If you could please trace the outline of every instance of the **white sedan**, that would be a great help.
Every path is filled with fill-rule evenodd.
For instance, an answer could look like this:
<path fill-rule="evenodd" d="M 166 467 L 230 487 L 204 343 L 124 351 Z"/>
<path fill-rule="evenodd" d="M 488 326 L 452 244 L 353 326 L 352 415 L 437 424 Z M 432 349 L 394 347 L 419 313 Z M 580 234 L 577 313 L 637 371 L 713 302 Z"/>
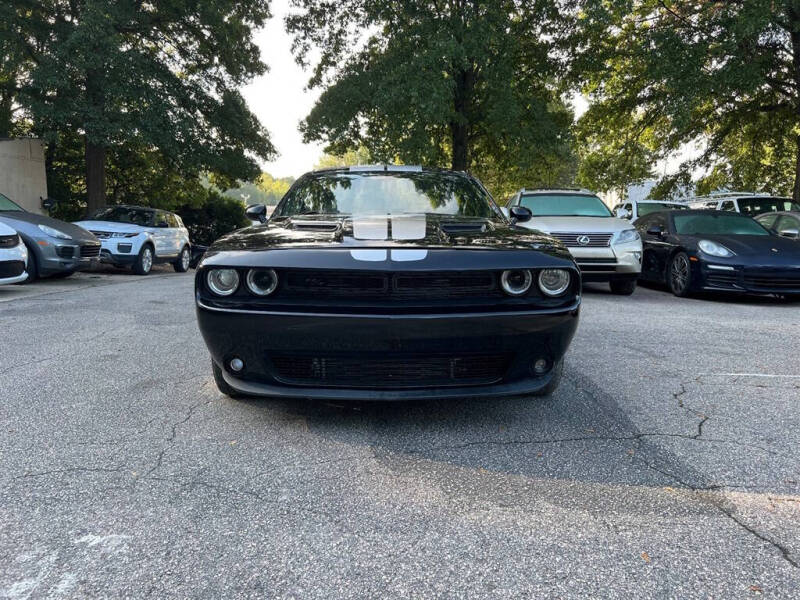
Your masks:
<path fill-rule="evenodd" d="M 19 236 L 15 230 L 0 222 L 0 285 L 19 283 L 25 281 L 28 277 L 26 270 L 28 257 L 27 249 Z"/>

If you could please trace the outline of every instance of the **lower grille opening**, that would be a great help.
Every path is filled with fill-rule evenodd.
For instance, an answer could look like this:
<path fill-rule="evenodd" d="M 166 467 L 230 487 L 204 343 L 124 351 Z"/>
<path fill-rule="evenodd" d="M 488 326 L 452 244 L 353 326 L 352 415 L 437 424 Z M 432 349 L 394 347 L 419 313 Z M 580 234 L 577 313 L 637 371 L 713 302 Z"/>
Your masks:
<path fill-rule="evenodd" d="M 732 287 L 737 285 L 737 273 L 732 273 L 714 272 L 708 274 L 706 281 L 708 285 L 726 287 Z"/>
<path fill-rule="evenodd" d="M 91 245 L 85 245 L 80 247 L 81 257 L 87 258 L 91 258 L 98 257 L 100 254 L 101 246 L 98 244 Z"/>
<path fill-rule="evenodd" d="M 25 269 L 25 263 L 22 261 L 7 261 L 3 262 L 0 262 L 0 279 L 2 279 L 21 276 Z"/>
<path fill-rule="evenodd" d="M 334 387 L 361 387 L 377 389 L 440 386 L 484 385 L 496 382 L 503 378 L 512 360 L 512 354 L 483 354 L 479 355 L 417 355 L 377 358 L 366 355 L 340 356 L 272 355 L 270 359 L 274 369 L 276 378 L 285 383 L 297 385 L 324 385 Z"/>
<path fill-rule="evenodd" d="M 744 275 L 743 280 L 744 285 L 751 288 L 775 289 L 782 290 L 800 290 L 800 275 L 794 276 L 768 275 Z"/>

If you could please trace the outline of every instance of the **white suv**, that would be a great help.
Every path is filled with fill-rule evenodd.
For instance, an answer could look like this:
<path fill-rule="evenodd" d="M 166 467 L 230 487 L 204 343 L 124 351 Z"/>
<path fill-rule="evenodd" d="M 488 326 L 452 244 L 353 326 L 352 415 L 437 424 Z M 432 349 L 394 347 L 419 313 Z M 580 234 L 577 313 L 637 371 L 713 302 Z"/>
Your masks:
<path fill-rule="evenodd" d="M 139 206 L 117 205 L 101 209 L 89 220 L 77 222 L 76 224 L 92 232 L 101 242 L 101 261 L 108 262 L 117 266 L 131 266 L 134 272 L 141 275 L 148 275 L 154 263 L 172 263 L 176 272 L 186 272 L 189 268 L 191 260 L 191 249 L 189 233 L 179 216 L 167 211 Z"/>
<path fill-rule="evenodd" d="M 634 223 L 641 217 L 645 216 L 653 212 L 657 212 L 665 210 L 684 210 L 689 209 L 688 205 L 680 202 L 647 200 L 634 200 L 618 204 L 613 210 L 614 214 L 619 218 L 626 219 Z"/>
<path fill-rule="evenodd" d="M 26 270 L 28 257 L 26 246 L 16 231 L 7 225 L 0 223 L 0 285 L 19 283 L 25 281 L 28 277 Z"/>
<path fill-rule="evenodd" d="M 540 231 L 558 239 L 568 247 L 580 269 L 584 281 L 608 281 L 614 294 L 629 295 L 634 292 L 642 263 L 642 244 L 640 236 L 630 222 L 615 217 L 599 197 L 590 191 L 579 189 L 522 189 L 509 200 L 508 207 L 521 206 L 529 209 L 533 216 L 529 221 L 517 223 L 519 226 Z"/>
<path fill-rule="evenodd" d="M 732 211 L 742 213 L 752 217 L 769 212 L 800 211 L 800 206 L 790 198 L 773 196 L 766 194 L 758 194 L 750 192 L 721 192 L 702 197 L 693 198 L 689 205 L 693 208 Z"/>

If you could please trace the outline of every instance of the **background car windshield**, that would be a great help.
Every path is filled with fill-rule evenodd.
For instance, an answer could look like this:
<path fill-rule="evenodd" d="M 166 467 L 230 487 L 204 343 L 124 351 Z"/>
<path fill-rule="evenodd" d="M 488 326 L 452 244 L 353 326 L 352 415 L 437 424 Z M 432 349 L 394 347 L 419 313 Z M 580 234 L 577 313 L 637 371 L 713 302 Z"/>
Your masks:
<path fill-rule="evenodd" d="M 728 213 L 694 214 L 675 214 L 673 218 L 677 234 L 696 235 L 707 235 L 711 234 L 728 235 L 771 235 L 764 227 L 749 217 Z"/>
<path fill-rule="evenodd" d="M 652 203 L 639 203 L 638 210 L 639 216 L 643 216 L 655 212 L 666 210 L 684 210 L 688 209 L 688 206 L 680 204 L 666 203 L 658 203 L 654 202 Z"/>
<path fill-rule="evenodd" d="M 5 196 L 0 193 L 0 211 L 14 211 L 21 212 L 24 210 L 16 204 Z"/>
<path fill-rule="evenodd" d="M 375 215 L 413 213 L 430 213 L 465 217 L 500 218 L 492 205 L 492 201 L 479 185 L 467 177 L 455 174 L 431 172 L 399 173 L 351 173 L 333 172 L 329 174 L 319 174 L 302 179 L 290 190 L 278 210 L 278 216 L 290 216 L 319 214 L 334 215 Z"/>
<path fill-rule="evenodd" d="M 599 217 L 611 217 L 612 213 L 599 197 L 579 194 L 536 194 L 534 195 L 523 195 L 520 201 L 520 205 L 531 210 L 533 216 L 576 216 Z"/>
<path fill-rule="evenodd" d="M 790 200 L 783 198 L 759 197 L 755 198 L 739 198 L 738 203 L 741 212 L 750 215 L 755 215 L 767 212 L 786 211 L 800 211 L 800 205 Z"/>
<path fill-rule="evenodd" d="M 93 215 L 92 220 L 108 221 L 113 222 L 133 224 L 143 226 L 151 226 L 153 221 L 154 211 L 125 207 L 109 207 L 100 210 Z"/>

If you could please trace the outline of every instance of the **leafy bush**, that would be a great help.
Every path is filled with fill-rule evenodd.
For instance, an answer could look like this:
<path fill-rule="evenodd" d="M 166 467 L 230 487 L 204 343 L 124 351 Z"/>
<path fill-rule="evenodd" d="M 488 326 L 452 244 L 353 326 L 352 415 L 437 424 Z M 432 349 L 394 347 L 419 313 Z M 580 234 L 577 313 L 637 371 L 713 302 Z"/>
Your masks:
<path fill-rule="evenodd" d="M 241 201 L 224 196 L 213 190 L 208 190 L 206 199 L 200 206 L 186 205 L 177 208 L 175 212 L 180 215 L 190 233 L 190 239 L 194 245 L 209 245 L 222 236 L 232 231 L 249 225 L 250 221 L 245 216 L 245 207 Z"/>

